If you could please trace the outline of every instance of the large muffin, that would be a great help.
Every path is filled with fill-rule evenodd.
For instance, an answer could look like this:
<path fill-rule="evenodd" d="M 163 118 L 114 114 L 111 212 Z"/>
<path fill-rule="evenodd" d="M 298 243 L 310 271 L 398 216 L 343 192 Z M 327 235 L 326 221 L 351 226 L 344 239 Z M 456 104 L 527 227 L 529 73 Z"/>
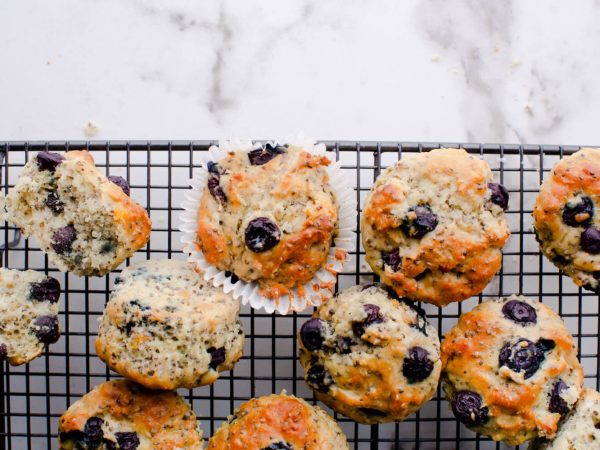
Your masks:
<path fill-rule="evenodd" d="M 60 336 L 60 329 L 58 319 L 58 302 L 60 294 L 60 284 L 56 279 L 46 276 L 42 273 L 31 270 L 22 271 L 0 268 L 0 362 L 7 360 L 12 365 L 18 365 L 26 363 L 39 356 L 47 345 L 56 342 Z"/>
<path fill-rule="evenodd" d="M 426 402 L 431 399 L 437 389 L 441 367 L 439 339 L 436 330 L 427 323 L 424 313 L 411 302 L 402 301 L 382 285 L 352 286 L 318 308 L 313 317 L 301 327 L 299 334 L 300 360 L 305 370 L 306 382 L 315 392 L 318 399 L 333 409 L 359 422 L 368 424 L 399 421 L 416 411 Z"/>
<path fill-rule="evenodd" d="M 41 151 L 27 163 L 15 186 L 6 197 L 6 219 L 20 228 L 26 237 L 33 236 L 52 262 L 62 271 L 69 271 L 79 275 L 90 275 L 101 276 L 111 271 L 147 243 L 150 235 L 151 226 L 147 211 L 129 197 L 129 186 L 122 177 L 106 177 L 95 167 L 93 157 L 86 151 L 72 151 L 63 154 Z"/>
<path fill-rule="evenodd" d="M 124 380 L 113 380 L 101 384 L 72 404 L 59 420 L 59 450 L 173 450 L 177 449 L 200 450 L 204 448 L 201 431 L 198 427 L 195 414 L 184 400 L 174 392 L 166 391 L 150 391 L 132 382 Z"/>
<path fill-rule="evenodd" d="M 190 262 L 175 260 L 151 260 L 126 268 L 119 276 L 101 320 L 96 345 L 96 353 L 111 368 L 122 375 L 152 389 L 164 389 L 191 388 L 212 383 L 218 378 L 220 371 L 230 370 L 243 354 L 244 336 L 239 319 L 239 302 L 199 277 Z"/>
<path fill-rule="evenodd" d="M 482 303 L 469 312 L 462 314 L 457 325 L 449 331 L 442 344 L 442 385 L 456 417 L 464 424 L 475 431 L 512 445 L 519 445 L 528 440 L 538 437 L 554 438 L 559 421 L 574 405 L 582 388 L 583 370 L 578 360 L 575 342 L 560 317 L 545 305 L 522 297 L 512 296 Z"/>
<path fill-rule="evenodd" d="M 349 450 L 345 435 L 335 421 L 321 409 L 293 396 L 283 394 L 265 396 L 252 399 L 242 405 L 217 431 L 210 440 L 208 446 L 209 450 Z"/>
<path fill-rule="evenodd" d="M 554 439 L 550 441 L 545 439 L 537 439 L 532 442 L 529 447 L 530 450 L 596 450 L 600 449 L 600 393 L 594 390 L 585 388 L 582 392 L 581 396 L 572 410 L 563 420 L 559 425 L 559 429 Z"/>
<path fill-rule="evenodd" d="M 327 157 L 314 155 L 297 146 L 267 146 L 249 151 L 231 151 L 221 160 L 208 164 L 209 178 L 201 198 L 197 219 L 197 245 L 208 263 L 245 281 L 258 283 L 263 296 L 275 299 L 288 294 L 292 288 L 302 286 L 311 280 L 316 272 L 325 265 L 332 242 L 338 230 L 338 205 L 325 167 L 331 163 Z"/>
<path fill-rule="evenodd" d="M 417 154 L 404 158 L 385 170 L 378 178 L 366 200 L 362 218 L 362 240 L 368 262 L 375 273 L 399 295 L 441 306 L 470 297 L 481 292 L 500 268 L 502 261 L 501 250 L 510 234 L 504 214 L 508 206 L 508 192 L 502 185 L 494 183 L 489 164 L 461 149 L 436 149 L 429 152 Z"/>
<path fill-rule="evenodd" d="M 576 284 L 590 290 L 600 293 L 600 214 L 598 214 L 598 205 L 600 201 L 600 149 L 585 148 L 559 161 L 542 183 L 535 205 L 533 213 L 535 232 L 542 251 L 552 262 L 574 280 Z"/>

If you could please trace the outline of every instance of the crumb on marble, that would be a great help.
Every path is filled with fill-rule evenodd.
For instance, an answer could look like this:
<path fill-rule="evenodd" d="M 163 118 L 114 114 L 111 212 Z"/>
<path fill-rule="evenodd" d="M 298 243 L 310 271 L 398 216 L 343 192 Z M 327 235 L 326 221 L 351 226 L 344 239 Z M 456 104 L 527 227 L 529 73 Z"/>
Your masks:
<path fill-rule="evenodd" d="M 93 137 L 97 134 L 99 130 L 99 126 L 95 123 L 92 121 L 88 121 L 85 125 L 83 129 L 85 136 L 89 138 Z"/>
<path fill-rule="evenodd" d="M 440 59 L 439 55 L 436 54 L 431 57 L 431 61 L 434 62 L 439 62 L 440 60 Z"/>

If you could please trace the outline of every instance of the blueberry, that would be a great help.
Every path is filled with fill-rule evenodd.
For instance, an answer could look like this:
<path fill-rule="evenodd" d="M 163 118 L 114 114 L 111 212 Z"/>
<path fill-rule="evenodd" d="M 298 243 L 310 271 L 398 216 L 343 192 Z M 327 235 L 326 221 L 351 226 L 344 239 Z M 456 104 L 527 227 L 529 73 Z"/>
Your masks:
<path fill-rule="evenodd" d="M 136 450 L 140 443 L 138 436 L 135 432 L 116 432 L 115 435 L 118 445 L 118 450 Z"/>
<path fill-rule="evenodd" d="M 76 238 L 76 229 L 71 225 L 55 230 L 52 241 L 52 246 L 55 252 L 60 255 L 71 252 L 72 248 L 72 245 Z"/>
<path fill-rule="evenodd" d="M 253 150 L 248 153 L 248 157 L 251 165 L 263 165 L 265 164 L 280 154 L 284 153 L 286 152 L 286 148 L 282 146 L 274 146 L 268 142 L 263 150 L 262 148 Z"/>
<path fill-rule="evenodd" d="M 55 171 L 57 166 L 64 160 L 64 156 L 60 154 L 46 151 L 40 151 L 36 156 L 37 163 L 40 170 L 46 170 L 51 172 Z"/>
<path fill-rule="evenodd" d="M 594 205 L 592 200 L 586 196 L 578 198 L 577 202 L 571 201 L 566 203 L 563 209 L 562 219 L 565 224 L 573 227 L 586 226 L 591 222 L 594 214 Z"/>
<path fill-rule="evenodd" d="M 108 175 L 108 180 L 120 187 L 127 196 L 131 195 L 130 194 L 130 188 L 128 183 L 123 177 L 114 175 L 110 175 L 109 177 Z"/>
<path fill-rule="evenodd" d="M 511 300 L 503 305 L 502 310 L 504 317 L 510 320 L 523 325 L 531 324 L 535 324 L 537 321 L 537 314 L 535 309 L 530 305 L 522 301 L 516 300 Z"/>
<path fill-rule="evenodd" d="M 556 344 L 553 340 L 541 338 L 541 340 L 540 338 L 536 344 L 536 345 L 541 352 L 545 353 L 549 352 L 553 349 L 554 349 Z"/>
<path fill-rule="evenodd" d="M 90 417 L 87 421 L 84 427 L 83 434 L 84 432 L 84 442 L 87 447 L 86 448 L 94 449 L 98 448 L 102 444 L 104 435 L 102 428 L 103 423 L 104 423 L 102 419 L 97 417 Z"/>
<path fill-rule="evenodd" d="M 476 426 L 485 424 L 489 419 L 489 412 L 488 408 L 482 406 L 483 402 L 480 395 L 472 391 L 464 390 L 455 393 L 451 400 L 451 407 L 455 416 L 459 421 L 468 426 Z"/>
<path fill-rule="evenodd" d="M 488 187 L 491 192 L 491 202 L 499 206 L 504 210 L 508 210 L 509 196 L 507 189 L 501 184 L 497 183 L 488 183 Z"/>
<path fill-rule="evenodd" d="M 402 371 L 404 375 L 410 383 L 420 382 L 426 379 L 431 373 L 434 367 L 433 363 L 429 358 L 429 352 L 421 347 L 415 346 L 410 349 L 407 357 L 404 359 Z"/>
<path fill-rule="evenodd" d="M 303 324 L 300 330 L 300 336 L 303 344 L 308 350 L 313 351 L 320 349 L 322 346 L 324 339 L 322 335 L 322 329 L 321 320 L 318 318 L 313 318 Z"/>
<path fill-rule="evenodd" d="M 60 199 L 57 193 L 55 192 L 50 192 L 47 197 L 45 201 L 46 206 L 51 209 L 54 213 L 59 214 L 63 212 L 64 210 L 64 204 Z"/>
<path fill-rule="evenodd" d="M 262 450 L 294 450 L 294 449 L 291 444 L 286 443 L 288 442 L 278 441 L 280 442 L 273 443 L 268 446 L 261 449 Z"/>
<path fill-rule="evenodd" d="M 221 175 L 221 170 L 220 166 L 216 163 L 212 161 L 209 161 L 207 164 L 207 169 L 209 173 Z"/>
<path fill-rule="evenodd" d="M 553 413 L 558 413 L 562 415 L 568 412 L 569 408 L 565 400 L 560 396 L 561 392 L 568 389 L 567 385 L 563 380 L 558 380 L 554 385 L 550 394 L 549 411 Z"/>
<path fill-rule="evenodd" d="M 52 315 L 46 316 L 41 316 L 37 318 L 34 322 L 34 330 L 37 337 L 39 341 L 45 344 L 50 344 L 54 343 L 58 340 L 60 336 L 58 318 Z"/>
<path fill-rule="evenodd" d="M 438 224 L 438 216 L 432 212 L 429 206 L 424 205 L 420 205 L 415 207 L 410 208 L 407 215 L 402 221 L 401 228 L 406 235 L 413 238 L 421 238 L 436 228 Z"/>
<path fill-rule="evenodd" d="M 218 348 L 212 347 L 207 350 L 211 356 L 211 360 L 209 365 L 213 370 L 217 370 L 218 366 L 222 364 L 225 360 L 225 348 L 223 347 Z"/>
<path fill-rule="evenodd" d="M 582 232 L 580 240 L 580 245 L 583 250 L 588 253 L 596 255 L 600 253 L 600 230 L 594 227 L 590 227 Z"/>
<path fill-rule="evenodd" d="M 1 345 L 0 343 L 0 363 L 1 363 L 7 359 L 8 355 L 8 350 L 6 345 L 2 343 Z"/>
<path fill-rule="evenodd" d="M 382 252 L 382 258 L 384 265 L 387 265 L 393 272 L 397 272 L 401 266 L 402 259 L 399 254 L 399 249 L 395 249 L 390 252 Z"/>
<path fill-rule="evenodd" d="M 376 323 L 382 323 L 383 319 L 380 314 L 380 308 L 376 305 L 370 304 L 366 304 L 362 306 L 364 310 L 367 314 L 367 318 L 360 322 L 355 322 L 352 324 L 352 328 L 355 335 L 360 338 L 365 332 L 365 329 L 369 326 Z"/>
<path fill-rule="evenodd" d="M 323 366 L 319 364 L 315 364 L 310 366 L 307 372 L 306 377 L 306 381 L 309 386 L 317 391 L 325 393 L 329 391 L 330 387 L 333 383 L 331 376 Z"/>
<path fill-rule="evenodd" d="M 336 348 L 338 352 L 342 354 L 347 354 L 352 352 L 351 347 L 357 344 L 356 343 L 355 341 L 348 337 L 342 337 L 341 339 L 336 342 Z"/>
<path fill-rule="evenodd" d="M 279 243 L 280 239 L 281 233 L 277 225 L 270 218 L 260 217 L 250 221 L 245 230 L 245 242 L 247 247 L 252 251 L 258 253 L 269 250 Z"/>
<path fill-rule="evenodd" d="M 518 338 L 517 342 L 507 342 L 502 348 L 499 355 L 499 365 L 507 367 L 516 372 L 524 372 L 524 378 L 527 379 L 534 375 L 545 358 L 545 352 L 540 346 L 525 338 Z"/>
<path fill-rule="evenodd" d="M 227 197 L 223 189 L 220 185 L 220 177 L 219 173 L 215 174 L 214 173 L 209 176 L 207 184 L 209 191 L 214 198 L 221 203 L 221 205 L 225 206 L 227 202 Z"/>
<path fill-rule="evenodd" d="M 55 279 L 51 277 L 47 277 L 41 281 L 36 283 L 32 283 L 30 287 L 30 293 L 31 297 L 35 300 L 42 301 L 48 301 L 54 303 L 58 301 L 60 294 L 60 286 L 59 282 Z"/>

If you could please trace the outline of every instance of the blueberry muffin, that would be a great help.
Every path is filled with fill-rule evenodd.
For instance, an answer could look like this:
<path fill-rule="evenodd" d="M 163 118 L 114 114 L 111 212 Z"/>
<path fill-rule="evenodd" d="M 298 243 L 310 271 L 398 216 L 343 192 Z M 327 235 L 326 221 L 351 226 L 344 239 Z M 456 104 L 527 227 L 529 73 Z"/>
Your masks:
<path fill-rule="evenodd" d="M 230 370 L 241 357 L 244 343 L 244 335 L 239 320 L 239 302 L 202 279 L 189 262 L 174 260 L 157 260 L 143 262 L 125 269 L 116 280 L 116 285 L 101 319 L 96 346 L 97 355 L 111 368 L 122 375 L 152 389 L 164 389 L 191 388 L 212 383 L 218 378 L 220 371 Z"/>
<path fill-rule="evenodd" d="M 271 395 L 252 399 L 242 405 L 229 420 L 220 427 L 208 443 L 208 450 L 349 450 L 345 435 L 335 421 L 321 409 L 308 403 L 297 397 L 282 394 L 280 395 Z"/>
<path fill-rule="evenodd" d="M 47 345 L 55 343 L 60 337 L 58 317 L 58 302 L 60 295 L 60 285 L 57 280 L 42 273 L 31 270 L 22 271 L 0 268 L 0 362 L 6 360 L 12 365 L 18 365 L 26 363 L 39 356 Z"/>
<path fill-rule="evenodd" d="M 305 381 L 315 392 L 318 399 L 336 411 L 362 423 L 371 424 L 402 420 L 417 410 L 434 395 L 437 388 L 441 369 L 440 345 L 437 333 L 427 322 L 423 311 L 411 302 L 405 302 L 399 299 L 392 290 L 377 284 L 351 287 L 319 307 L 310 320 L 303 324 L 299 333 L 300 360 L 305 372 Z"/>
<path fill-rule="evenodd" d="M 338 229 L 338 204 L 325 167 L 331 163 L 327 157 L 314 155 L 297 146 L 274 146 L 267 144 L 262 148 L 246 151 L 231 151 L 222 160 L 208 164 L 209 177 L 201 197 L 197 220 L 197 247 L 202 251 L 207 262 L 222 271 L 230 272 L 235 278 L 259 284 L 262 296 L 275 299 L 290 294 L 291 289 L 302 286 L 311 280 L 317 271 L 325 265 L 334 238 Z"/>
<path fill-rule="evenodd" d="M 204 448 L 201 431 L 198 427 L 195 414 L 184 400 L 174 392 L 166 391 L 150 391 L 132 382 L 124 380 L 113 380 L 101 384 L 73 404 L 69 408 L 59 419 L 59 450 L 172 450 L 177 449 L 200 450 Z"/>
<path fill-rule="evenodd" d="M 573 409 L 563 420 L 560 425 L 555 438 L 551 441 L 544 439 L 537 439 L 532 442 L 529 447 L 530 450 L 589 450 L 600 449 L 600 393 L 594 390 L 587 388 L 583 390 L 580 398 Z"/>
<path fill-rule="evenodd" d="M 461 149 L 436 149 L 429 152 L 412 155 L 401 160 L 384 171 L 376 181 L 366 201 L 362 217 L 362 238 L 367 260 L 374 272 L 399 295 L 441 306 L 479 294 L 501 267 L 502 259 L 501 250 L 510 234 L 504 213 L 508 206 L 508 192 L 501 184 L 494 183 L 489 164 Z"/>
<path fill-rule="evenodd" d="M 572 337 L 560 317 L 545 305 L 523 297 L 512 296 L 482 303 L 469 312 L 462 314 L 457 325 L 449 331 L 442 344 L 442 385 L 455 416 L 465 425 L 475 431 L 489 436 L 495 440 L 517 445 L 536 437 L 554 438 L 559 421 L 574 405 L 581 391 L 583 380 L 583 370 L 577 358 L 577 351 Z"/>
<path fill-rule="evenodd" d="M 600 149 L 585 148 L 558 162 L 541 185 L 533 213 L 535 233 L 542 251 L 548 259 L 574 280 L 576 284 L 594 292 L 600 293 L 600 217 L 597 207 L 600 197 Z"/>
<path fill-rule="evenodd" d="M 129 197 L 129 186 L 122 177 L 106 177 L 95 167 L 93 157 L 87 151 L 73 151 L 62 154 L 42 151 L 27 163 L 15 186 L 5 199 L 6 219 L 20 228 L 26 237 L 34 237 L 52 262 L 62 271 L 69 271 L 81 276 L 86 275 L 102 276 L 115 268 L 136 251 L 145 245 L 150 235 L 151 223 L 146 211 Z"/>

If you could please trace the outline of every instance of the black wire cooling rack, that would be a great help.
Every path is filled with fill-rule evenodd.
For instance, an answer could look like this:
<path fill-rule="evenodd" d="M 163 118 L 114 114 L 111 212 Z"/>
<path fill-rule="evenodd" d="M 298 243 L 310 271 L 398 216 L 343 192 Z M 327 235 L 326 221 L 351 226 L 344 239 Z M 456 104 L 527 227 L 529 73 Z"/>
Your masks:
<path fill-rule="evenodd" d="M 342 161 L 342 170 L 354 181 L 359 208 L 380 171 L 400 158 L 441 146 L 462 147 L 488 161 L 497 179 L 510 190 L 510 203 L 507 215 L 512 235 L 504 250 L 503 269 L 481 295 L 443 309 L 424 305 L 430 321 L 442 336 L 456 321 L 461 312 L 469 310 L 483 299 L 516 293 L 539 299 L 560 313 L 578 343 L 587 386 L 598 388 L 600 361 L 598 357 L 600 317 L 597 295 L 583 291 L 556 270 L 552 264 L 541 256 L 531 230 L 531 211 L 541 180 L 559 158 L 576 151 L 578 147 L 498 145 L 462 145 L 454 143 L 325 142 L 334 157 Z M 57 449 L 57 420 L 68 406 L 99 383 L 116 376 L 95 356 L 94 347 L 97 324 L 118 271 L 101 278 L 82 278 L 58 272 L 48 261 L 35 242 L 21 239 L 19 231 L 3 222 L 0 243 L 1 259 L 3 267 L 38 270 L 51 274 L 61 282 L 60 319 L 63 331 L 61 339 L 28 365 L 18 367 L 0 366 L 0 391 L 4 395 L 0 407 L 0 450 Z M 5 193 L 13 186 L 27 160 L 40 150 L 61 151 L 85 148 L 92 153 L 98 166 L 107 173 L 124 176 L 131 183 L 131 196 L 149 210 L 153 224 L 151 241 L 126 264 L 149 258 L 186 258 L 181 252 L 179 225 L 180 204 L 194 170 L 199 167 L 199 154 L 209 148 L 211 141 L 162 142 L 0 142 L 1 182 Z M 295 337 L 299 327 L 312 312 L 285 316 L 268 314 L 242 307 L 242 321 L 247 337 L 244 356 L 231 372 L 226 372 L 211 386 L 180 392 L 190 402 L 200 421 L 205 437 L 209 437 L 237 406 L 251 397 L 286 391 L 316 403 L 311 391 L 304 384 Z M 507 447 L 470 432 L 453 418 L 439 389 L 436 396 L 417 413 L 401 423 L 376 426 L 359 425 L 339 415 L 335 416 L 348 437 L 352 449 L 386 450 L 439 449 L 498 449 Z M 344 272 L 338 275 L 337 290 L 372 280 L 373 275 L 365 261 L 358 230 L 356 236 L 356 247 Z"/>

